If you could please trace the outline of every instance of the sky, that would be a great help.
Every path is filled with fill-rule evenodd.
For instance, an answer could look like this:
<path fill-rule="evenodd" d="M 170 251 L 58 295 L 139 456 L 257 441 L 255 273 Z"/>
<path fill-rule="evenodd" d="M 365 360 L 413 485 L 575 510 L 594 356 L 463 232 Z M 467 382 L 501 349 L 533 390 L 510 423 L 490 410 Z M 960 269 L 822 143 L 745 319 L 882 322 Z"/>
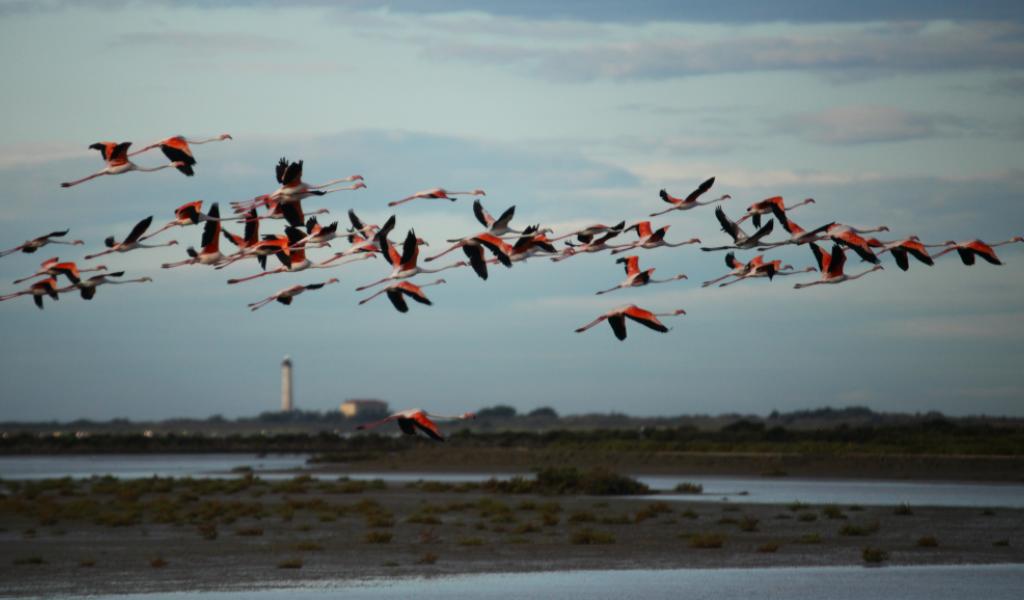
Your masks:
<path fill-rule="evenodd" d="M 0 97 L 0 247 L 66 227 L 86 244 L 0 258 L 2 294 L 49 256 L 78 261 L 149 214 L 160 224 L 183 202 L 199 199 L 222 206 L 276 189 L 272 168 L 280 156 L 304 160 L 309 183 L 361 173 L 369 188 L 305 202 L 306 210 L 327 207 L 344 225 L 349 207 L 373 224 L 397 214 L 396 240 L 412 227 L 439 252 L 445 239 L 478 232 L 469 201 L 417 201 L 389 210 L 387 202 L 426 188 L 486 189 L 485 205 L 494 215 L 515 204 L 514 227 L 540 223 L 562 233 L 589 223 L 634 222 L 663 207 L 658 189 L 682 196 L 711 175 L 730 217 L 766 196 L 817 200 L 791 216 L 806 229 L 832 221 L 863 227 L 890 226 L 889 240 L 915 234 L 930 243 L 978 238 L 998 242 L 1024 233 L 1024 5 L 1018 2 L 692 2 L 530 1 L 176 2 L 0 1 L 0 69 L 5 91 Z M 443 414 L 505 403 L 524 411 L 548 405 L 563 413 L 616 411 L 640 415 L 751 413 L 857 405 L 885 411 L 1024 416 L 1024 243 L 998 248 L 1005 265 L 964 267 L 954 255 L 902 272 L 885 256 L 885 270 L 845 285 L 792 289 L 815 273 L 702 290 L 700 282 L 726 273 L 723 256 L 689 246 L 638 251 L 642 265 L 663 278 L 683 271 L 689 280 L 595 296 L 625 277 L 608 253 L 493 268 L 486 283 L 464 269 L 445 272 L 446 285 L 426 289 L 434 304 L 399 315 L 383 297 L 362 307 L 355 287 L 388 274 L 380 259 L 335 270 L 289 273 L 229 287 L 224 280 L 255 273 L 255 265 L 161 270 L 201 238 L 199 227 L 162 233 L 181 245 L 106 257 L 100 262 L 152 284 L 101 288 L 90 303 L 70 294 L 39 312 L 27 297 L 1 303 L 0 421 L 241 416 L 278 408 L 281 357 L 293 357 L 297 407 L 332 411 L 348 397 L 380 397 L 396 408 L 421 407 Z M 210 136 L 224 132 L 235 140 L 195 147 L 197 176 L 188 179 L 172 170 L 101 178 L 67 190 L 57 184 L 103 167 L 89 143 L 129 139 L 139 146 L 171 135 Z M 621 344 L 605 325 L 577 335 L 573 329 L 626 302 L 660 312 L 684 308 L 664 335 L 633 325 Z M 671 241 L 700 237 L 708 246 L 727 243 L 709 207 L 659 217 Z M 333 277 L 342 283 L 251 314 L 245 306 L 292 284 Z M 772 252 L 798 269 L 814 264 L 803 246 Z M 156 151 L 136 160 L 145 167 L 164 163 Z M 849 273 L 866 265 L 851 258 Z"/>

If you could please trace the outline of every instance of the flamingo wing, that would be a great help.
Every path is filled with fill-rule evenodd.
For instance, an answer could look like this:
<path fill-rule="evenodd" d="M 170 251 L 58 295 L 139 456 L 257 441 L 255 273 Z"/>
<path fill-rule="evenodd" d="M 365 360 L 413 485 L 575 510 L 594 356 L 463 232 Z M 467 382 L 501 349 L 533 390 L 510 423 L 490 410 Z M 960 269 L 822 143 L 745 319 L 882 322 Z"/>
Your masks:
<path fill-rule="evenodd" d="M 418 259 L 418 242 L 414 230 L 410 229 L 408 232 L 403 244 L 403 250 L 399 261 L 402 266 L 407 269 L 415 267 Z"/>
<path fill-rule="evenodd" d="M 136 242 L 140 239 L 151 224 L 153 216 L 149 216 L 136 224 L 125 239 L 123 244 L 131 244 Z"/>
<path fill-rule="evenodd" d="M 363 222 L 356 214 L 353 209 L 349 209 L 348 214 L 349 219 L 354 229 L 358 232 L 363 232 L 365 228 L 365 224 Z"/>
<path fill-rule="evenodd" d="M 63 237 L 69 232 L 69 228 L 64 230 L 51 232 L 47 234 L 35 239 L 38 240 L 44 240 L 53 237 Z"/>
<path fill-rule="evenodd" d="M 110 156 L 109 160 L 112 162 L 119 163 L 127 162 L 128 158 L 127 155 L 129 147 L 132 145 L 132 142 L 123 142 L 115 145 L 110 151 Z"/>
<path fill-rule="evenodd" d="M 172 162 L 180 162 L 184 164 L 176 168 L 181 172 L 187 176 L 194 176 L 194 171 L 192 167 L 197 164 L 186 141 L 183 137 L 177 136 L 164 141 L 160 146 L 162 153 Z"/>
<path fill-rule="evenodd" d="M 711 177 L 699 185 L 694 191 L 690 193 L 684 201 L 686 203 L 690 203 L 694 202 L 711 188 L 715 182 L 715 177 Z"/>
<path fill-rule="evenodd" d="M 304 216 L 300 201 L 295 201 L 291 202 L 283 203 L 279 205 L 281 213 L 289 225 L 293 227 L 302 227 L 304 223 Z"/>
<path fill-rule="evenodd" d="M 506 267 L 511 267 L 512 265 L 510 257 L 511 249 L 504 241 L 497 237 L 489 234 L 477 235 L 476 240 L 485 247 Z"/>
<path fill-rule="evenodd" d="M 625 267 L 625 271 L 628 276 L 632 276 L 639 273 L 639 257 L 634 255 L 618 259 L 616 263 L 624 263 Z"/>
<path fill-rule="evenodd" d="M 831 258 L 828 254 L 824 253 L 818 245 L 814 243 L 810 243 L 809 246 L 810 246 L 820 272 L 825 273 L 829 269 Z"/>
<path fill-rule="evenodd" d="M 201 241 L 201 245 L 204 252 L 208 253 L 217 252 L 219 247 L 218 243 L 221 229 L 221 223 L 219 219 L 219 208 L 218 203 L 213 203 L 210 208 L 208 215 L 213 218 L 205 222 Z"/>
<path fill-rule="evenodd" d="M 462 247 L 464 253 L 470 261 L 470 265 L 479 277 L 484 280 L 488 279 L 488 274 L 486 262 L 483 255 L 483 248 L 477 244 L 464 244 Z"/>
<path fill-rule="evenodd" d="M 667 332 L 668 328 L 658 320 L 654 314 L 648 311 L 635 306 L 631 306 L 624 312 L 624 316 L 653 330 L 661 332 Z"/>
<path fill-rule="evenodd" d="M 626 339 L 627 333 L 625 322 L 625 317 L 621 314 L 617 314 L 607 318 L 608 322 L 611 327 L 616 338 L 621 341 Z"/>
<path fill-rule="evenodd" d="M 420 287 L 410 282 L 402 282 L 396 286 L 395 286 L 398 291 L 419 303 L 426 305 L 432 305 L 432 303 L 426 296 Z"/>
<path fill-rule="evenodd" d="M 890 251 L 896 263 L 901 270 L 906 271 L 909 269 L 909 262 L 907 250 L 901 247 L 893 247 Z"/>
<path fill-rule="evenodd" d="M 835 244 L 832 249 L 831 256 L 827 269 L 830 277 L 837 277 L 843 275 L 843 270 L 846 260 L 846 255 L 842 248 L 839 244 Z"/>
<path fill-rule="evenodd" d="M 738 239 L 740 228 L 726 216 L 723 209 L 720 207 L 716 207 L 715 214 L 716 218 L 719 222 L 723 230 L 732 237 L 734 241 Z"/>
<path fill-rule="evenodd" d="M 438 427 L 423 413 L 415 413 L 412 417 L 411 421 L 416 427 L 422 431 L 429 437 L 437 441 L 444 441 L 445 439 Z"/>
<path fill-rule="evenodd" d="M 476 218 L 483 226 L 489 228 L 494 224 L 495 220 L 486 210 L 482 205 L 481 201 L 478 199 L 473 202 L 473 211 Z"/>
<path fill-rule="evenodd" d="M 386 295 L 392 304 L 400 313 L 404 313 L 408 312 L 408 306 L 401 292 L 397 287 L 386 289 Z"/>
<path fill-rule="evenodd" d="M 682 204 L 682 200 L 671 195 L 664 189 L 659 190 L 659 197 L 665 202 L 673 205 L 678 206 Z"/>
<path fill-rule="evenodd" d="M 514 216 L 516 206 L 513 205 L 502 213 L 497 220 L 494 221 L 492 228 L 506 228 Z"/>

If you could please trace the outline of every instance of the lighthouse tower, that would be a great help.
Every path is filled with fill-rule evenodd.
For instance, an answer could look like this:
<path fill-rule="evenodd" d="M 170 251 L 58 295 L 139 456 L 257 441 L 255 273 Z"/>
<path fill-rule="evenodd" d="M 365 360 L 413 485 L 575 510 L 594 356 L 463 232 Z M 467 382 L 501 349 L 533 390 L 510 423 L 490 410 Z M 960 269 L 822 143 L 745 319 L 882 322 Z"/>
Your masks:
<path fill-rule="evenodd" d="M 290 358 L 287 354 L 283 360 L 281 366 L 281 412 L 289 412 L 293 410 L 292 364 Z"/>

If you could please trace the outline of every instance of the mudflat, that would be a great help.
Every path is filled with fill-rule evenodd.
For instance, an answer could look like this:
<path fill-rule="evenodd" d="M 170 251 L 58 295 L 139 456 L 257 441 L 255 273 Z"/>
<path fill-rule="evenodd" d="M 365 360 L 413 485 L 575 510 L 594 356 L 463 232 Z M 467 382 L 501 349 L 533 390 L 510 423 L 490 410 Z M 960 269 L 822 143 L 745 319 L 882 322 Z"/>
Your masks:
<path fill-rule="evenodd" d="M 888 564 L 1024 563 L 1024 510 L 903 506 L 770 505 L 736 502 L 664 502 L 650 498 L 500 493 L 472 484 L 433 483 L 397 484 L 302 477 L 274 483 L 247 476 L 223 480 L 155 479 L 124 481 L 108 478 L 7 483 L 0 502 L 0 585 L 3 595 L 24 596 L 257 588 L 292 585 L 298 582 L 337 579 L 583 569 L 759 567 Z"/>

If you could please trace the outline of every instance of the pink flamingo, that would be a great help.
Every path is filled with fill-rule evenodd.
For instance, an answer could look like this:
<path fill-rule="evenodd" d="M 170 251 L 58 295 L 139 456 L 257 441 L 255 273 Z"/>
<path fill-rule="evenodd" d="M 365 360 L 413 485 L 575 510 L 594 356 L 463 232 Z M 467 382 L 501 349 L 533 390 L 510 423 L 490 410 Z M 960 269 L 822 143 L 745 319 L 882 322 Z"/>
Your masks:
<path fill-rule="evenodd" d="M 672 196 L 664 189 L 660 190 L 659 195 L 662 200 L 672 205 L 670 208 L 659 212 L 652 213 L 648 216 L 654 217 L 678 210 L 689 210 L 699 206 L 704 206 L 730 199 L 730 195 L 726 194 L 716 199 L 705 202 L 699 202 L 698 198 L 709 190 L 713 185 L 716 177 L 712 177 L 700 184 L 697 189 L 692 192 L 685 198 L 679 198 Z"/>
<path fill-rule="evenodd" d="M 105 169 L 80 179 L 60 184 L 62 188 L 68 188 L 101 176 L 122 174 L 130 171 L 149 172 L 158 171 L 169 167 L 180 168 L 185 164 L 181 162 L 177 162 L 152 168 L 142 168 L 128 160 L 127 152 L 132 142 L 99 142 L 89 145 L 89 149 L 99 150 L 106 164 Z"/>
<path fill-rule="evenodd" d="M 397 422 L 402 432 L 407 435 L 416 436 L 417 429 L 436 441 L 444 441 L 444 436 L 433 420 L 443 420 L 454 421 L 475 419 L 477 415 L 468 412 L 458 416 L 445 416 L 430 414 L 421 409 L 409 409 L 394 413 L 383 419 L 374 422 L 357 425 L 356 430 L 369 430 L 393 421 Z"/>
<path fill-rule="evenodd" d="M 617 338 L 621 341 L 626 339 L 627 335 L 625 318 L 628 318 L 649 328 L 662 333 L 670 331 L 657 317 L 673 316 L 686 314 L 685 310 L 680 309 L 667 313 L 654 313 L 631 304 L 613 309 L 605 313 L 586 325 L 576 329 L 575 332 L 580 333 L 602 322 L 607 320 Z"/>

